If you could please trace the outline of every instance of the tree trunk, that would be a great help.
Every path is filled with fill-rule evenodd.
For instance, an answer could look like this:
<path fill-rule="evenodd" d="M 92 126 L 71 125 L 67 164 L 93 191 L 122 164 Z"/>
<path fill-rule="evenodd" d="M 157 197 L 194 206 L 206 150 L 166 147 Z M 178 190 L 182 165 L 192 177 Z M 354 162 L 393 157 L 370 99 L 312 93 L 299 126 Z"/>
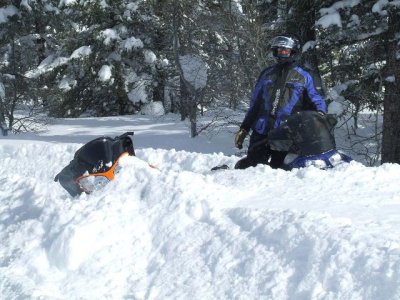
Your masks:
<path fill-rule="evenodd" d="M 165 94 L 165 86 L 166 76 L 160 66 L 159 68 L 157 68 L 155 76 L 156 86 L 153 87 L 153 92 L 152 97 L 153 101 L 159 101 L 163 103 L 164 108 L 166 108 L 165 97 L 164 92 Z"/>
<path fill-rule="evenodd" d="M 118 112 L 121 116 L 129 112 L 127 108 L 130 100 L 125 90 L 124 85 L 124 80 L 122 76 L 122 69 L 120 64 L 115 64 L 115 75 L 114 73 L 115 81 L 115 86 L 116 90 L 115 90 L 117 97 Z"/>
<path fill-rule="evenodd" d="M 382 157 L 381 162 L 384 163 L 388 162 L 395 163 L 400 163 L 400 97 L 400 58 L 398 52 L 398 36 L 396 40 L 396 36 L 397 32 L 400 27 L 400 10 L 393 8 L 387 12 L 389 12 L 389 23 L 388 30 L 386 34 L 385 42 L 387 58 L 384 74 L 385 87 L 384 104 L 383 132 L 382 149 Z"/>
<path fill-rule="evenodd" d="M 198 101 L 197 96 L 197 92 L 195 95 L 191 95 L 190 99 L 189 108 L 189 117 L 191 128 L 191 136 L 192 138 L 197 136 L 198 135 L 197 128 L 197 105 Z"/>

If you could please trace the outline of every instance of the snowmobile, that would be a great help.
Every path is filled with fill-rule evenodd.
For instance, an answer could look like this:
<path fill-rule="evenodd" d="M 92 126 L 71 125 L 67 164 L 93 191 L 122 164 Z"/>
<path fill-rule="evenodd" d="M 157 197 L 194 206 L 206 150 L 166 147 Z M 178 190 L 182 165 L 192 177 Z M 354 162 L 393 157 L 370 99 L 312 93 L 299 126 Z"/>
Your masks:
<path fill-rule="evenodd" d="M 99 189 L 114 179 L 119 169 L 119 161 L 121 157 L 128 155 L 135 156 L 133 140 L 134 132 L 127 132 L 114 138 L 103 136 L 90 141 L 77 150 L 72 161 L 57 174 L 54 180 L 59 182 L 64 189 L 73 197 L 85 193 L 89 194 L 95 190 Z"/>
<path fill-rule="evenodd" d="M 333 132 L 337 121 L 336 115 L 332 114 L 325 114 L 314 111 L 301 111 L 287 117 L 278 128 L 271 131 L 267 138 L 256 143 L 247 150 L 250 151 L 252 147 L 256 147 L 262 144 L 268 145 L 273 150 L 278 151 L 287 152 L 284 162 L 281 168 L 287 170 L 312 166 L 322 169 L 329 169 L 343 163 L 349 163 L 353 158 L 336 149 L 336 145 Z M 230 168 L 226 165 L 220 165 L 211 169 L 211 171 Z"/>
<path fill-rule="evenodd" d="M 288 152 L 285 158 L 282 168 L 288 170 L 295 168 L 303 168 L 309 166 L 314 166 L 321 169 L 333 168 L 339 164 L 351 162 L 352 158 L 340 151 L 336 149 L 336 144 L 333 131 L 337 123 L 337 117 L 333 114 L 325 114 L 314 111 L 301 111 L 290 116 L 277 128 L 271 132 L 268 138 L 269 144 L 272 150 Z"/>

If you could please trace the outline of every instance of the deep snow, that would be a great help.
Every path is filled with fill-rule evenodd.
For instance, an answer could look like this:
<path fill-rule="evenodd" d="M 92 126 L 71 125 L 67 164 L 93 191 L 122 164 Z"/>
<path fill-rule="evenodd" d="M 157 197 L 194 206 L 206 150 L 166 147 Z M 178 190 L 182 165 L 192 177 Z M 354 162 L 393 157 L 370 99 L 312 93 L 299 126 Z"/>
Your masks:
<path fill-rule="evenodd" d="M 223 163 L 233 166 L 238 157 L 234 156 L 233 133 L 237 128 L 228 126 L 210 140 L 203 136 L 193 139 L 189 138 L 187 124 L 170 115 L 162 117 L 136 116 L 58 120 L 42 133 L 0 137 L 0 298 L 5 299 L 400 299 L 400 213 L 399 165 L 387 164 L 377 167 L 367 167 L 356 161 L 325 172 L 312 167 L 288 172 L 263 166 L 241 170 L 210 171 L 211 167 Z M 131 130 L 135 131 L 137 157 L 126 157 L 121 161 L 122 169 L 117 178 L 102 190 L 72 199 L 53 178 L 72 158 L 74 153 L 83 143 L 102 135 L 115 136 Z M 157 169 L 148 167 L 148 163 L 156 165 Z"/>

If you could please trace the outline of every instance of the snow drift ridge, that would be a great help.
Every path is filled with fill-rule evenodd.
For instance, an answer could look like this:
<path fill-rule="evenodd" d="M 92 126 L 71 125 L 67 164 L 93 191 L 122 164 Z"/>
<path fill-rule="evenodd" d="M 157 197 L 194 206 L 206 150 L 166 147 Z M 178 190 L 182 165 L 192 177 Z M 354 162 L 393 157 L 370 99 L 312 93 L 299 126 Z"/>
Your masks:
<path fill-rule="evenodd" d="M 171 150 L 139 149 L 136 157 L 125 157 L 118 178 L 100 191 L 73 199 L 57 184 L 52 182 L 54 176 L 72 157 L 78 145 L 57 145 L 45 143 L 19 147 L 0 146 L 2 167 L 0 197 L 0 231 L 2 243 L 0 247 L 0 293 L 7 299 L 27 298 L 58 299 L 306 299 L 398 299 L 400 295 L 400 254 L 398 242 L 399 224 L 393 209 L 399 209 L 398 189 L 395 174 L 399 174 L 400 167 L 395 165 L 367 168 L 355 162 L 334 170 L 324 171 L 312 168 L 287 172 L 262 166 L 245 170 L 210 172 L 210 167 L 222 162 L 232 165 L 237 158 L 216 154 L 203 154 Z M 149 168 L 147 161 L 157 165 L 158 169 Z"/>

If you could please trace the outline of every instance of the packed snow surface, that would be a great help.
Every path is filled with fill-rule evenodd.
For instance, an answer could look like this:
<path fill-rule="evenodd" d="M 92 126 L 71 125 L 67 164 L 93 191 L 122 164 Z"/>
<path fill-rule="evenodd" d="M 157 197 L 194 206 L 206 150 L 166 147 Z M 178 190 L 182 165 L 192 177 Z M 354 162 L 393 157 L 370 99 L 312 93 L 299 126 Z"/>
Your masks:
<path fill-rule="evenodd" d="M 0 299 L 400 299 L 400 166 L 392 163 L 370 168 L 357 161 L 324 171 L 311 167 L 288 172 L 261 165 L 245 170 L 230 170 L 210 171 L 211 167 L 224 163 L 232 167 L 238 159 L 232 147 L 232 133 L 227 130 L 209 141 L 204 135 L 194 139 L 188 137 L 189 130 L 184 123 L 172 118 L 160 117 L 129 116 L 109 118 L 61 120 L 49 127 L 49 131 L 38 134 L 11 135 L 0 139 Z M 137 157 L 126 157 L 121 160 L 122 169 L 116 179 L 100 191 L 71 198 L 53 178 L 72 158 L 76 150 L 86 142 L 101 135 L 115 136 L 129 130 L 135 131 Z"/>

